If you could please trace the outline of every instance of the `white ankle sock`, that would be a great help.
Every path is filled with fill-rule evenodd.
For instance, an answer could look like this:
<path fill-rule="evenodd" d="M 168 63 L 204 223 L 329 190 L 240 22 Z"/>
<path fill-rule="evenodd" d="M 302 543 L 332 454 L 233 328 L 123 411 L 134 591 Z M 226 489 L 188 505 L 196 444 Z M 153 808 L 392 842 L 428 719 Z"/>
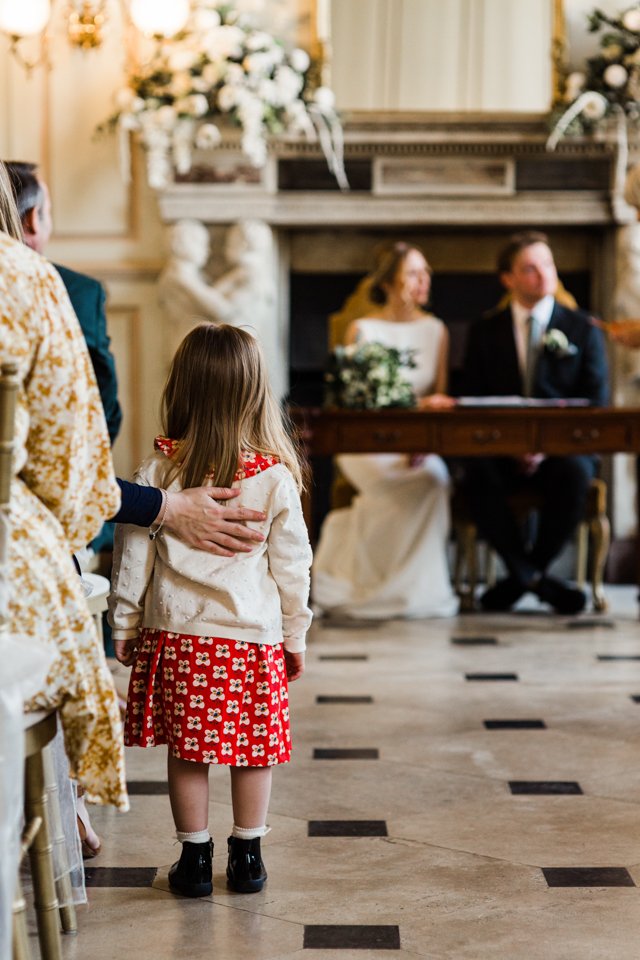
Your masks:
<path fill-rule="evenodd" d="M 176 831 L 176 837 L 178 841 L 182 843 L 186 842 L 195 843 L 207 843 L 210 839 L 210 834 L 208 829 L 194 832 L 186 832 Z"/>
<path fill-rule="evenodd" d="M 272 829 L 266 825 L 252 828 L 245 828 L 239 827 L 234 824 L 232 830 L 232 836 L 238 838 L 238 839 L 249 840 L 256 838 L 260 838 L 264 836 Z"/>

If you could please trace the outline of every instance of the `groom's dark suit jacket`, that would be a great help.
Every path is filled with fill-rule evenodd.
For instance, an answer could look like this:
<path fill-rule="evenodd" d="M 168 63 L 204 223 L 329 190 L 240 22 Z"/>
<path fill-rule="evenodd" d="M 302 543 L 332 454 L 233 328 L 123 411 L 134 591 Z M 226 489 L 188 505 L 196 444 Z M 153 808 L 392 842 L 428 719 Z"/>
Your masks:
<path fill-rule="evenodd" d="M 563 307 L 556 300 L 548 329 L 560 329 L 577 351 L 571 355 L 560 356 L 543 347 L 540 352 L 534 378 L 533 396 L 537 398 L 583 398 L 598 406 L 606 405 L 609 397 L 608 369 L 605 342 L 602 332 L 591 321 L 588 313 Z M 463 380 L 463 392 L 469 396 L 499 396 L 522 395 L 523 387 L 513 330 L 512 312 L 508 307 L 474 322 L 471 328 L 467 344 Z"/>

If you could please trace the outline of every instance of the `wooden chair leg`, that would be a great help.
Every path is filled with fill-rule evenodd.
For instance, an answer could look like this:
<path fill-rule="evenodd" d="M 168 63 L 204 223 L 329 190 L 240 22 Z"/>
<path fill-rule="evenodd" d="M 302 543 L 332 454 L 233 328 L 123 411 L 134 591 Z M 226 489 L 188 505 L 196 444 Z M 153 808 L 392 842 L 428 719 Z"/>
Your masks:
<path fill-rule="evenodd" d="M 26 919 L 26 903 L 19 879 L 16 888 L 13 906 L 12 931 L 12 960 L 31 960 Z"/>
<path fill-rule="evenodd" d="M 27 906 L 20 880 L 20 874 L 18 873 L 12 911 L 12 960 L 31 960 L 26 915 Z M 42 821 L 39 817 L 28 824 L 22 837 L 20 863 L 28 850 L 42 825 Z"/>
<path fill-rule="evenodd" d="M 584 588 L 587 575 L 589 525 L 585 522 L 578 524 L 577 534 L 576 551 L 576 583 L 579 588 Z"/>
<path fill-rule="evenodd" d="M 43 751 L 43 763 L 44 777 L 48 800 L 49 823 L 52 845 L 56 852 L 54 861 L 61 865 L 61 876 L 56 882 L 56 890 L 60 906 L 60 917 L 63 933 L 77 934 L 77 919 L 70 876 L 68 872 L 67 851 L 60 810 L 59 793 L 55 773 L 52 752 L 53 744 L 49 744 Z"/>
<path fill-rule="evenodd" d="M 34 892 L 34 899 L 41 956 L 43 960 L 62 960 L 59 918 L 59 906 L 56 893 L 52 859 L 52 848 L 47 820 L 48 806 L 41 750 L 26 758 L 25 797 L 25 813 L 27 820 L 41 818 L 42 823 L 29 850 Z"/>
<path fill-rule="evenodd" d="M 458 526 L 458 555 L 456 559 L 456 590 L 460 599 L 460 612 L 471 612 L 474 608 L 475 589 L 477 580 L 476 535 L 476 529 L 474 525 L 465 523 Z M 462 574 L 466 570 L 466 578 Z"/>
<path fill-rule="evenodd" d="M 593 553 L 591 574 L 592 582 L 592 593 L 593 607 L 596 612 L 605 612 L 608 608 L 608 601 L 604 592 L 603 584 L 604 570 L 609 549 L 611 533 L 609 518 L 603 514 L 591 521 L 591 529 Z"/>

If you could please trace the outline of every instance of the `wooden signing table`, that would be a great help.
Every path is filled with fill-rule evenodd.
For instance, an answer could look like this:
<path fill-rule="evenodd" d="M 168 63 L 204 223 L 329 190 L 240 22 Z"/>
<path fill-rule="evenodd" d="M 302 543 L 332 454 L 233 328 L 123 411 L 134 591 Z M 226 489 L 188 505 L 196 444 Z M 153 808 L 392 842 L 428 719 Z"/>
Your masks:
<path fill-rule="evenodd" d="M 553 455 L 640 453 L 640 408 L 598 408 L 563 406 L 519 406 L 515 407 L 461 406 L 445 411 L 426 411 L 394 409 L 371 411 L 290 407 L 290 415 L 298 428 L 308 456 L 331 456 L 343 453 L 379 453 L 383 452 L 436 453 L 446 457 L 492 456 L 517 456 L 530 453 Z M 309 522 L 311 515 L 311 494 L 305 501 L 305 516 Z"/>

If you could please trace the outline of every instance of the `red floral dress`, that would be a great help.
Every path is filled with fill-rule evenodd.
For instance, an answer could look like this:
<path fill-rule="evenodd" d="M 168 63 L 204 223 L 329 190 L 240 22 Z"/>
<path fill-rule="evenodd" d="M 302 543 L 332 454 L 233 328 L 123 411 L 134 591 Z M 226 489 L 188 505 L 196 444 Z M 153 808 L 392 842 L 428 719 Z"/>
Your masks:
<path fill-rule="evenodd" d="M 144 628 L 141 632 L 140 644 L 130 677 L 125 728 L 125 745 L 147 747 L 168 744 L 174 757 L 197 762 L 235 766 L 270 766 L 290 761 L 291 750 L 287 678 L 282 644 L 268 645 L 215 637 L 205 637 Z M 277 462 L 275 458 L 251 454 L 244 457 L 236 479 L 252 476 Z M 158 437 L 155 447 L 170 455 L 176 450 L 173 441 Z"/>

